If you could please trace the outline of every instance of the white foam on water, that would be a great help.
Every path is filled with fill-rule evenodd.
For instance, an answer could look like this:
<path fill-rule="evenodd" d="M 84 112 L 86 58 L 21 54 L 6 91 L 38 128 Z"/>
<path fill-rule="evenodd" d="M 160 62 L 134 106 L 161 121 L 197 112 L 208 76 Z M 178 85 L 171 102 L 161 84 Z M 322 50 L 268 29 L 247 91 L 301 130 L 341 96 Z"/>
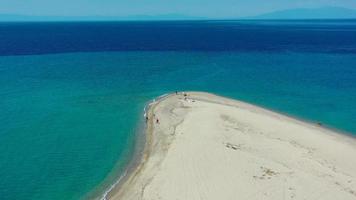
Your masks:
<path fill-rule="evenodd" d="M 116 187 L 127 174 L 129 169 L 126 169 L 125 171 L 116 182 L 113 183 L 103 194 L 100 199 L 101 200 L 107 200 L 107 197 L 110 192 Z M 170 93 L 166 93 L 154 99 L 147 104 L 146 105 L 143 110 L 144 110 L 144 112 L 143 116 L 146 117 L 147 115 L 147 111 L 149 107 L 153 105 L 156 101 L 164 98 L 168 96 L 169 94 Z"/>
<path fill-rule="evenodd" d="M 110 186 L 102 195 L 100 199 L 101 200 L 108 200 L 107 197 L 110 192 L 119 184 L 124 177 L 126 177 L 127 174 L 129 169 L 127 169 L 120 177 L 119 179 L 112 184 Z"/>
<path fill-rule="evenodd" d="M 126 175 L 127 173 L 127 172 L 126 170 L 124 174 L 120 176 L 120 178 L 109 187 L 104 193 L 100 199 L 101 200 L 107 200 L 107 195 L 117 186 Z"/>

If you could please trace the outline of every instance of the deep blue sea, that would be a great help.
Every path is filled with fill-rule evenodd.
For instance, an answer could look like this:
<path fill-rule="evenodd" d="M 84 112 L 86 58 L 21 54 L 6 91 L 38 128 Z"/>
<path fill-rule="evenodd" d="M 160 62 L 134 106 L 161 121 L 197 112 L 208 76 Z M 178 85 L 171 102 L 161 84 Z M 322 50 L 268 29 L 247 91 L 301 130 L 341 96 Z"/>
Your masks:
<path fill-rule="evenodd" d="M 141 123 L 145 103 L 160 95 L 177 90 L 201 90 L 245 101 L 309 121 L 321 123 L 325 126 L 356 136 L 356 20 L 300 21 L 190 21 L 152 22 L 12 23 L 0 23 L 0 198 L 6 200 L 43 200 L 84 199 L 100 193 L 118 177 L 132 157 L 138 129 Z"/>

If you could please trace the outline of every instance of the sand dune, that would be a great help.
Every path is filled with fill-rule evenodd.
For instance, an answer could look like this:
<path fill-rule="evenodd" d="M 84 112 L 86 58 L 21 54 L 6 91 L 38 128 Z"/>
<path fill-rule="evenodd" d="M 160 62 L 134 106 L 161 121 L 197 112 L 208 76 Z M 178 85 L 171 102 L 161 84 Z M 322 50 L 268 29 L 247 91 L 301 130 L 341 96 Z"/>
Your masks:
<path fill-rule="evenodd" d="M 307 123 L 248 104 L 206 93 L 190 92 L 187 100 L 181 95 L 170 95 L 155 103 L 151 107 L 148 114 L 150 118 L 147 129 L 147 138 L 145 150 L 140 164 L 126 179 L 120 186 L 110 193 L 108 199 L 142 200 L 263 200 L 307 199 L 340 200 L 356 199 L 356 143 L 353 138 L 327 130 L 317 125 Z M 155 123 L 157 117 L 160 123 Z"/>

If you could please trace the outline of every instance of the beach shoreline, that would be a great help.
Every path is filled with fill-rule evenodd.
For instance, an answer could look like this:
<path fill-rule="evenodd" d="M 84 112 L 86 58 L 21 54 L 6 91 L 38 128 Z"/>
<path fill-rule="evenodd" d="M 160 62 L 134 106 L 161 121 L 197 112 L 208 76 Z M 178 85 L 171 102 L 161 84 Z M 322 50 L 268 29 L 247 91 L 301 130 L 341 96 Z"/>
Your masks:
<path fill-rule="evenodd" d="M 163 120 L 171 115 L 175 115 L 173 111 L 175 109 L 184 107 L 184 104 L 197 104 L 202 102 L 202 104 L 211 104 L 215 106 L 224 106 L 230 109 L 244 109 L 252 113 L 265 115 L 271 118 L 287 122 L 292 125 L 313 132 L 317 132 L 317 137 L 327 137 L 329 143 L 330 137 L 343 145 L 349 145 L 352 150 L 356 147 L 356 143 L 353 137 L 348 135 L 331 130 L 317 124 L 307 122 L 266 109 L 236 100 L 201 92 L 188 92 L 189 96 L 185 97 L 180 93 L 179 95 L 173 94 L 169 94 L 151 103 L 147 112 L 148 119 L 145 132 L 145 143 L 138 162 L 127 171 L 128 172 L 119 183 L 108 192 L 104 199 L 152 199 L 154 194 L 161 193 L 162 191 L 152 189 L 144 195 L 145 190 L 150 186 L 155 187 L 151 182 L 160 174 L 160 169 L 155 169 L 162 165 L 163 160 L 167 163 L 167 155 L 170 151 L 171 146 L 177 138 L 177 127 L 183 123 L 186 117 L 191 111 L 179 111 L 177 115 L 181 115 L 179 119 L 169 119 L 169 124 L 164 124 L 156 123 L 156 118 L 163 113 L 156 112 L 157 107 L 161 106 L 161 112 L 167 108 L 163 107 L 168 105 L 169 111 L 159 120 Z M 341 183 L 337 182 L 341 189 L 343 187 L 346 192 L 353 197 L 356 197 L 354 186 L 354 174 L 351 175 L 350 186 L 340 186 Z M 238 145 L 228 143 L 223 144 L 230 149 L 236 150 L 242 148 Z M 266 168 L 267 171 L 265 175 L 277 176 L 278 172 Z M 292 200 L 295 197 L 297 192 L 289 195 Z M 171 104 L 163 105 L 165 101 L 172 101 Z M 301 146 L 306 145 L 297 143 L 292 145 Z M 156 131 L 163 128 L 159 126 L 165 126 L 162 131 Z M 166 172 L 166 176 L 171 175 Z M 170 132 L 167 137 L 167 131 Z M 180 200 L 185 198 L 176 198 Z M 230 198 L 221 198 L 225 200 Z M 164 199 L 168 199 L 163 197 L 158 195 Z M 229 116 L 226 120 L 229 121 Z M 171 192 L 168 196 L 173 194 Z"/>
<path fill-rule="evenodd" d="M 153 114 L 150 111 L 154 105 L 158 103 L 165 98 L 173 94 L 168 94 L 168 93 L 160 96 L 150 101 L 144 106 L 142 119 L 140 123 L 140 127 L 136 134 L 136 139 L 135 143 L 134 152 L 132 158 L 126 166 L 122 174 L 111 184 L 100 193 L 89 199 L 103 200 L 107 200 L 111 198 L 111 196 L 117 192 L 132 174 L 139 169 L 142 164 L 143 160 L 146 153 L 146 148 L 147 144 L 146 142 L 149 128 L 148 126 L 153 118 L 148 116 Z M 150 119 L 145 122 L 146 115 Z"/>

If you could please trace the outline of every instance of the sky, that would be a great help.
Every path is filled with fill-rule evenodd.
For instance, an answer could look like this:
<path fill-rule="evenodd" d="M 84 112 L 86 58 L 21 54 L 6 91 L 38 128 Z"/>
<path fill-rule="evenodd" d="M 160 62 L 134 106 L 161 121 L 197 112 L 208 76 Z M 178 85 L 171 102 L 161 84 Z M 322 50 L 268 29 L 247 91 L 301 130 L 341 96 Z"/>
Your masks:
<path fill-rule="evenodd" d="M 227 17 L 241 17 L 252 16 L 274 11 L 295 8 L 312 8 L 330 6 L 343 7 L 356 9 L 356 0 L 0 0 L 0 14 L 32 15 L 41 16 L 120 16 L 143 15 L 181 14 L 182 15 L 204 17 L 214 18 Z"/>

